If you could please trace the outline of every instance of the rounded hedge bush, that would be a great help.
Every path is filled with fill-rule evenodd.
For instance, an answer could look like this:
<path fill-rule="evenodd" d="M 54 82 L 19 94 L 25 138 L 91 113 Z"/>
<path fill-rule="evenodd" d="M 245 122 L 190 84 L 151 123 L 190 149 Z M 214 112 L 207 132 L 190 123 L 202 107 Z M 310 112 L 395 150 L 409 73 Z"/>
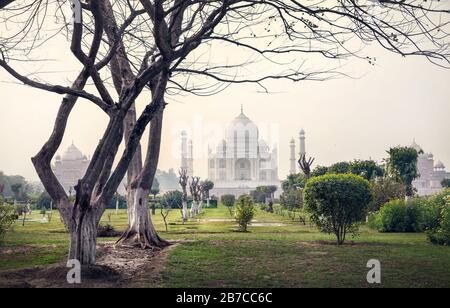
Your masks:
<path fill-rule="evenodd" d="M 368 210 L 369 203 L 372 201 L 372 193 L 369 182 L 362 177 L 350 174 L 329 174 L 318 177 L 311 178 L 306 185 L 304 192 L 305 208 L 311 214 L 311 219 L 320 229 L 336 235 L 338 245 L 344 244 L 347 233 L 356 234 L 359 223 L 365 220 Z"/>

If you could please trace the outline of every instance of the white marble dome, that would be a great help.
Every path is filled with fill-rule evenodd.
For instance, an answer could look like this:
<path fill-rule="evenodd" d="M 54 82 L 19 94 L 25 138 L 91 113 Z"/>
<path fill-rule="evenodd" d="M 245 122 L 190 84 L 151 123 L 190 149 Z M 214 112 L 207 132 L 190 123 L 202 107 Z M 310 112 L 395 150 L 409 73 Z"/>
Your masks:
<path fill-rule="evenodd" d="M 78 148 L 73 144 L 64 152 L 64 153 L 62 156 L 62 160 L 67 161 L 82 160 L 86 160 L 86 158 Z"/>

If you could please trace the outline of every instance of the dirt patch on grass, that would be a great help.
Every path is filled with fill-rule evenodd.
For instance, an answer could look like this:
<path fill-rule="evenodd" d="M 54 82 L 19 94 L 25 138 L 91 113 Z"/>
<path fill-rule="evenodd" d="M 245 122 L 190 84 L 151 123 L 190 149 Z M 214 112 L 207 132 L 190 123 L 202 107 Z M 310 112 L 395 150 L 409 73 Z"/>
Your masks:
<path fill-rule="evenodd" d="M 83 267 L 81 274 L 81 284 L 75 285 L 68 284 L 66 278 L 69 269 L 62 263 L 44 267 L 37 267 L 19 270 L 0 272 L 0 287 L 13 288 L 103 288 L 134 287 L 153 286 L 158 285 L 162 278 L 161 274 L 164 268 L 165 261 L 170 251 L 182 242 L 172 242 L 172 245 L 164 249 L 144 250 L 134 248 L 119 246 L 115 246 L 113 243 L 105 242 L 99 244 L 97 252 L 97 263 L 95 266 Z"/>
<path fill-rule="evenodd" d="M 55 248 L 58 246 L 56 245 L 26 245 L 24 246 L 14 246 L 0 247 L 0 254 L 8 255 L 17 254 L 25 254 L 30 252 L 36 249 L 50 249 Z"/>
<path fill-rule="evenodd" d="M 258 223 L 250 223 L 249 226 L 254 227 L 283 227 L 287 226 L 287 224 L 275 222 L 262 222 Z"/>

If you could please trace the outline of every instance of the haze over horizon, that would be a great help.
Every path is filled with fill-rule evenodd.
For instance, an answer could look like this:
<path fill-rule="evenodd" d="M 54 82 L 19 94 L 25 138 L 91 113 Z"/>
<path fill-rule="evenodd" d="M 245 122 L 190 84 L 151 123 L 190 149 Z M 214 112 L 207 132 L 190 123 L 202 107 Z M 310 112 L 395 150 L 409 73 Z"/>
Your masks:
<path fill-rule="evenodd" d="M 357 60 L 348 61 L 344 67 L 345 72 L 358 78 L 343 78 L 318 82 L 311 81 L 295 83 L 275 81 L 267 82 L 272 94 L 257 93 L 261 90 L 254 85 L 232 85 L 217 95 L 206 97 L 198 97 L 193 95 L 169 97 L 164 120 L 162 148 L 159 169 L 179 168 L 181 155 L 178 151 L 181 130 L 187 130 L 194 142 L 195 156 L 194 169 L 199 176 L 206 177 L 208 144 L 213 148 L 220 139 L 223 127 L 239 114 L 242 104 L 246 115 L 261 127 L 261 136 L 271 145 L 278 142 L 279 152 L 279 179 L 285 178 L 289 169 L 289 141 L 295 137 L 298 152 L 298 134 L 301 128 L 306 129 L 307 153 L 316 158 L 315 165 L 329 165 L 335 162 L 371 158 L 379 161 L 386 157 L 386 150 L 391 146 L 412 144 L 413 138 L 427 152 L 431 152 L 449 168 L 450 164 L 450 144 L 446 136 L 450 131 L 450 104 L 449 71 L 433 65 L 424 58 L 404 58 L 370 46 L 369 53 L 376 56 L 377 60 L 375 67 Z M 4 71 L 0 69 L 0 140 L 2 144 L 0 152 L 0 168 L 4 173 L 21 175 L 33 181 L 38 179 L 30 160 L 48 138 L 62 97 L 16 84 Z M 62 154 L 73 141 L 85 155 L 92 154 L 106 124 L 106 117 L 91 104 L 80 101 L 72 113 L 64 140 L 58 153 Z M 64 60 L 70 57 L 55 44 L 47 56 L 56 58 L 54 66 L 47 68 L 48 74 L 39 75 L 54 81 L 57 69 L 63 69 L 67 74 L 57 79 L 59 83 L 68 84 L 78 68 L 77 64 Z M 39 62 L 34 67 L 22 66 L 22 71 L 31 73 L 35 70 L 41 69 Z M 148 94 L 138 100 L 138 109 L 142 109 Z M 144 136 L 143 143 L 147 142 Z"/>

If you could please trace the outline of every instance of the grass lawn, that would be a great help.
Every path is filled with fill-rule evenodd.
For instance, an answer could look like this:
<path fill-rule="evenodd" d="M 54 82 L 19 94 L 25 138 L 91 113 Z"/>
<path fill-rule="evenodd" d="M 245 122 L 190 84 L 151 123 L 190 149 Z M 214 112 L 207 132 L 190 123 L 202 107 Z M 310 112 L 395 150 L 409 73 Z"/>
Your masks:
<path fill-rule="evenodd" d="M 367 271 L 366 264 L 369 259 L 378 259 L 382 265 L 382 287 L 450 287 L 450 247 L 436 246 L 428 243 L 424 234 L 382 234 L 363 227 L 360 235 L 353 242 L 341 247 L 334 246 L 334 237 L 320 233 L 312 226 L 303 226 L 284 217 L 259 211 L 255 218 L 255 226 L 250 226 L 248 234 L 237 232 L 237 226 L 224 206 L 217 209 L 208 209 L 195 220 L 182 225 L 179 211 L 172 211 L 169 217 L 169 232 L 166 233 L 161 216 L 158 211 L 153 219 L 157 229 L 164 238 L 171 240 L 185 240 L 171 251 L 166 259 L 161 281 L 157 285 L 145 282 L 142 286 L 155 287 L 370 287 L 366 281 Z M 68 237 L 57 213 L 54 212 L 51 222 L 39 222 L 41 217 L 37 210 L 23 226 L 20 221 L 16 223 L 13 230 L 7 234 L 0 252 L 0 271 L 26 268 L 60 262 L 66 257 L 68 245 Z M 103 223 L 109 222 L 122 232 L 126 227 L 127 221 L 126 211 L 122 210 L 117 214 L 110 210 L 103 216 Z M 113 239 L 99 239 L 99 241 L 110 241 Z"/>

